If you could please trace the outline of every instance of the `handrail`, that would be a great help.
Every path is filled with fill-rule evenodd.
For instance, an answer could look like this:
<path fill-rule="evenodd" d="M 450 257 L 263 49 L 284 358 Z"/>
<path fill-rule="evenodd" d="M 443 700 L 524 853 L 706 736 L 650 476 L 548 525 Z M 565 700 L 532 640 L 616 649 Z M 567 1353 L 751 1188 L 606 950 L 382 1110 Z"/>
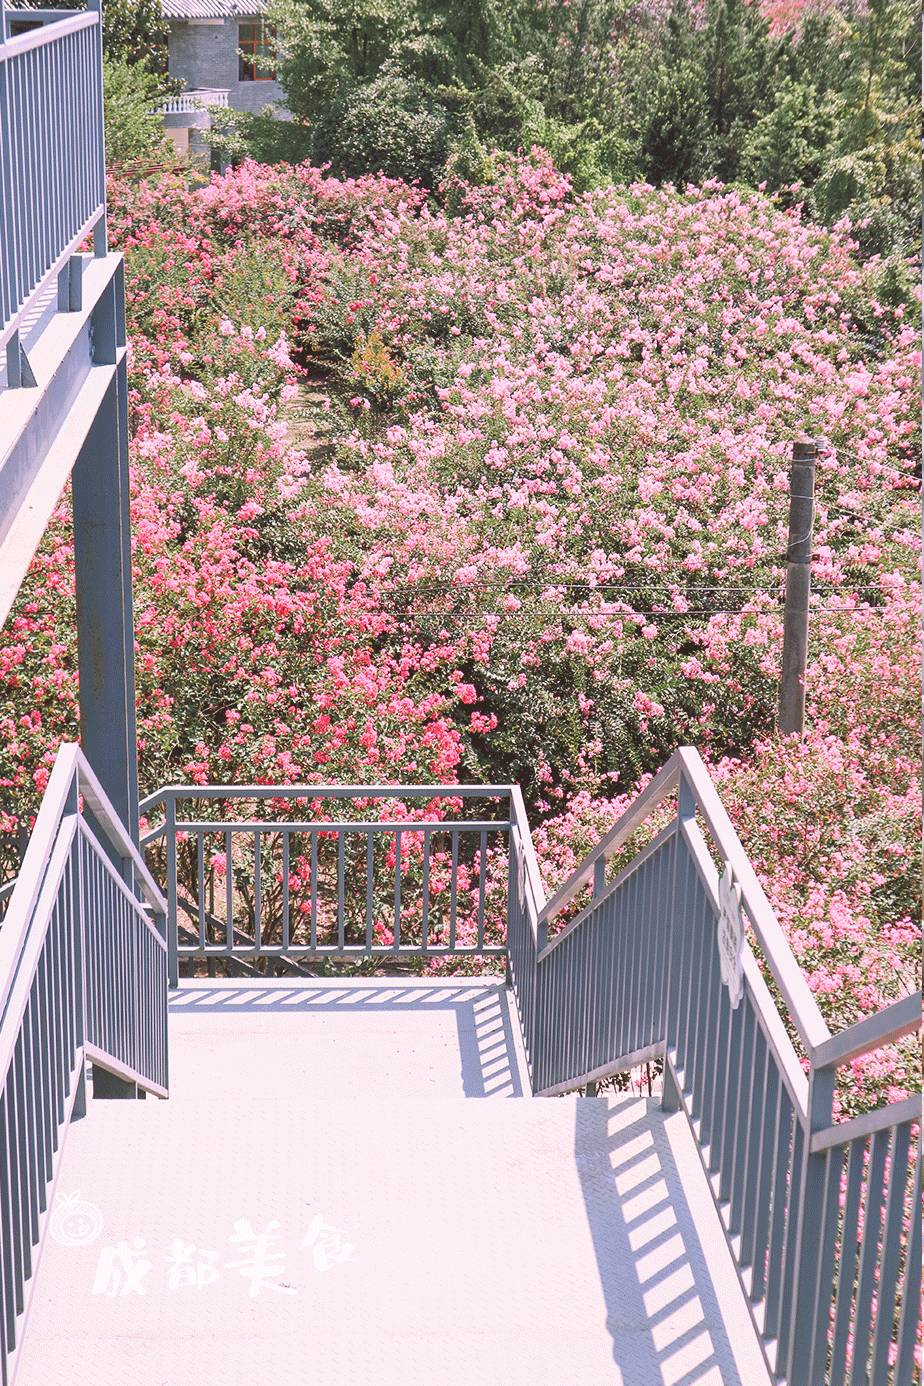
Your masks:
<path fill-rule="evenodd" d="M 679 748 L 627 808 L 612 829 L 581 862 L 543 908 L 539 922 L 549 924 L 585 885 L 591 884 L 597 864 L 607 862 L 680 786 L 682 780 L 688 785 L 721 857 L 730 864 L 742 894 L 742 903 L 775 980 L 783 996 L 796 1029 L 809 1052 L 830 1038 L 830 1033 L 807 982 L 715 788 L 705 764 L 694 747 Z"/>
<path fill-rule="evenodd" d="M 597 862 L 607 862 L 624 843 L 667 798 L 677 790 L 680 781 L 681 765 L 678 752 L 674 754 L 640 792 L 620 817 L 618 821 L 573 871 L 562 886 L 555 891 L 543 908 L 540 922 L 549 924 L 584 886 L 592 882 Z"/>
<path fill-rule="evenodd" d="M 919 994 L 911 994 L 896 1001 L 879 1012 L 863 1019 L 839 1032 L 817 1047 L 812 1056 L 813 1066 L 818 1069 L 842 1066 L 863 1055 L 898 1040 L 920 1028 L 922 1019 Z"/>
<path fill-rule="evenodd" d="M 62 743 L 58 751 L 0 931 L 0 1017 L 3 1012 L 12 980 L 14 965 L 28 928 L 42 882 L 53 840 L 75 783 L 94 813 L 95 819 L 120 857 L 130 859 L 145 898 L 156 913 L 166 914 L 167 903 L 143 859 L 122 824 L 81 749 L 76 743 Z"/>
<path fill-rule="evenodd" d="M 540 918 L 544 915 L 546 899 L 539 864 L 531 834 L 521 789 L 519 785 L 513 785 L 510 790 L 511 820 L 516 828 L 524 855 L 526 876 L 531 891 L 536 912 L 536 919 L 531 920 L 534 935 Z"/>
<path fill-rule="evenodd" d="M 73 12 L 61 11 L 62 18 L 52 23 L 43 23 L 41 27 L 7 38 L 0 46 L 0 62 L 9 62 L 24 54 L 56 42 L 69 35 L 78 33 L 98 25 L 100 21 L 99 13 L 91 10 Z M 23 18 L 32 17 L 32 11 L 21 11 Z"/>
<path fill-rule="evenodd" d="M 7 1380 L 7 1364 L 17 1345 L 46 1231 L 50 1194 L 58 1168 L 62 1142 L 71 1119 L 86 1114 L 86 1062 L 122 1081 L 157 1096 L 167 1096 L 167 982 L 166 903 L 83 754 L 74 743 L 60 746 L 0 931 L 0 1381 Z"/>
<path fill-rule="evenodd" d="M 764 889 L 757 876 L 698 751 L 691 747 L 684 747 L 677 752 L 684 776 L 692 789 L 697 807 L 702 814 L 719 854 L 731 867 L 736 883 L 741 888 L 741 903 L 749 917 L 762 951 L 786 1002 L 793 1021 L 808 1051 L 831 1037 L 805 976 L 794 956 Z"/>
<path fill-rule="evenodd" d="M 334 786 L 322 784 L 271 785 L 263 783 L 255 785 L 205 785 L 171 784 L 160 788 L 140 800 L 139 810 L 142 816 L 169 799 L 274 799 L 359 798 L 440 798 L 471 797 L 508 798 L 512 791 L 511 785 L 479 785 L 465 784 L 407 785 L 355 784 Z"/>
<path fill-rule="evenodd" d="M 902 1211 L 919 1200 L 920 1167 L 907 1159 L 922 1114 L 919 1098 L 905 1098 L 842 1123 L 832 1121 L 835 1069 L 910 1033 L 921 1024 L 921 997 L 907 997 L 832 1037 L 704 764 L 693 748 L 679 749 L 545 903 L 519 792 L 512 792 L 507 957 L 534 1091 L 551 1095 L 579 1088 L 657 1056 L 663 1061 L 663 1107 L 687 1114 L 772 1374 L 792 1386 L 815 1386 L 830 1378 L 902 1386 L 910 1377 L 920 1285 L 919 1223 L 914 1212 L 909 1226 Z M 719 933 L 725 933 L 722 889 L 711 847 L 730 872 L 740 903 L 809 1060 L 804 1068 L 746 934 L 735 959 L 720 958 Z M 607 883 L 605 864 L 676 792 L 678 805 L 670 821 Z M 547 943 L 545 930 L 586 886 L 591 900 Z"/>
<path fill-rule="evenodd" d="M 75 752 L 75 763 L 81 792 L 93 810 L 96 819 L 104 829 L 111 843 L 120 856 L 129 858 L 137 875 L 139 884 L 149 904 L 159 913 L 164 913 L 167 907 L 165 898 L 107 796 L 88 761 L 76 744 L 63 743 L 61 750 L 69 749 Z"/>
<path fill-rule="evenodd" d="M 661 830 L 618 874 L 603 890 L 595 894 L 591 902 L 560 931 L 549 940 L 540 951 L 537 961 L 541 963 L 574 932 L 604 902 L 618 891 L 629 877 L 644 864 L 648 857 L 658 850 L 669 837 L 677 831 L 676 821 L 672 821 Z M 541 919 L 546 923 L 544 910 Z M 594 861 L 603 860 L 598 855 Z"/>

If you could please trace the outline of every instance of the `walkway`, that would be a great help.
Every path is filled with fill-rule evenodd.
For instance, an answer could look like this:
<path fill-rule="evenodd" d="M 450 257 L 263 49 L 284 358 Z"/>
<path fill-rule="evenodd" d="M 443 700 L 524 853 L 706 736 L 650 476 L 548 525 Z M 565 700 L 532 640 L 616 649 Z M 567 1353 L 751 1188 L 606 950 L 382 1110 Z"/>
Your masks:
<path fill-rule="evenodd" d="M 507 994 L 493 979 L 454 982 L 361 980 L 186 983 L 171 1003 L 171 1100 L 92 1103 L 69 1137 L 16 1386 L 223 1386 L 306 1383 L 335 1386 L 766 1386 L 767 1378 L 685 1119 L 638 1099 L 527 1099 Z"/>

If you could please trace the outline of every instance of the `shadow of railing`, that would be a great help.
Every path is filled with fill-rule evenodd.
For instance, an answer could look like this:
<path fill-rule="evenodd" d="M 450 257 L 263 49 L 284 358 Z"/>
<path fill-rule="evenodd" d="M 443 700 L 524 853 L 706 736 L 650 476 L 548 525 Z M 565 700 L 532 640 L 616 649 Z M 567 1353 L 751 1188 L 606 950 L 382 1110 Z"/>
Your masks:
<path fill-rule="evenodd" d="M 263 1014 L 394 1014 L 452 1012 L 456 1025 L 463 1092 L 466 1097 L 520 1097 L 524 1095 L 516 1043 L 504 983 L 478 980 L 440 983 L 427 980 L 399 979 L 391 983 L 377 979 L 373 982 L 352 980 L 346 983 L 311 981 L 270 985 L 247 981 L 231 983 L 185 985 L 170 993 L 169 1009 L 172 1014 L 194 1015 Z"/>
<path fill-rule="evenodd" d="M 614 1360 L 624 1382 L 658 1386 L 750 1386 L 763 1377 L 746 1380 L 732 1350 L 712 1276 L 663 1120 L 650 1104 L 643 1099 L 610 1106 L 604 1100 L 576 1102 L 576 1160 L 606 1306 Z"/>

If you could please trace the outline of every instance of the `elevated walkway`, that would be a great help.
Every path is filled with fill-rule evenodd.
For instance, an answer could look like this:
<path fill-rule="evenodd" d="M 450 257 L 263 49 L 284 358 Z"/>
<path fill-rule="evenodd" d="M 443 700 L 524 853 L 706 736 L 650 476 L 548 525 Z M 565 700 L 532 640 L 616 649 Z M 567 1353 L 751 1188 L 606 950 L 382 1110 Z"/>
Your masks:
<path fill-rule="evenodd" d="M 510 994 L 496 978 L 464 979 L 205 981 L 184 983 L 170 1000 L 170 1102 L 93 1102 L 67 1138 L 16 1386 L 232 1386 L 236 1382 L 550 1386 L 766 1386 L 767 1372 L 686 1118 L 636 1098 L 531 1098 Z"/>

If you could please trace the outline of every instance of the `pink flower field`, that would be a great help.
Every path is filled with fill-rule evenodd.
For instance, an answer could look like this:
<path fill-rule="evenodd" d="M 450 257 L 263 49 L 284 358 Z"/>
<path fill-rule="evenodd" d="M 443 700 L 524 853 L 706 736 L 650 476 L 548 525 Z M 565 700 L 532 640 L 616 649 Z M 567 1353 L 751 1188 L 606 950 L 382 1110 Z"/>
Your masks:
<path fill-rule="evenodd" d="M 314 169 L 245 166 L 196 189 L 173 175 L 111 186 L 110 235 L 127 256 L 139 741 L 143 791 L 167 781 L 520 781 L 527 798 L 550 888 L 678 744 L 696 743 L 707 758 L 830 1026 L 837 1029 L 908 991 L 916 979 L 920 794 L 919 384 L 918 311 L 873 264 L 854 259 L 848 226 L 825 232 L 759 196 L 716 185 L 677 191 L 639 187 L 578 195 L 538 151 L 485 187 L 452 186 L 437 206 L 415 188 L 379 177 L 342 182 Z M 66 497 L 0 646 L 0 776 L 4 801 L 36 804 L 59 742 L 77 729 L 72 566 Z M 820 441 L 806 738 L 780 741 L 773 732 L 780 651 L 789 454 L 793 440 L 808 433 Z M 912 1050 L 882 1054 L 855 1074 L 855 1093 L 893 1097 L 915 1082 Z M 0 816 L 7 874 L 21 823 Z"/>

